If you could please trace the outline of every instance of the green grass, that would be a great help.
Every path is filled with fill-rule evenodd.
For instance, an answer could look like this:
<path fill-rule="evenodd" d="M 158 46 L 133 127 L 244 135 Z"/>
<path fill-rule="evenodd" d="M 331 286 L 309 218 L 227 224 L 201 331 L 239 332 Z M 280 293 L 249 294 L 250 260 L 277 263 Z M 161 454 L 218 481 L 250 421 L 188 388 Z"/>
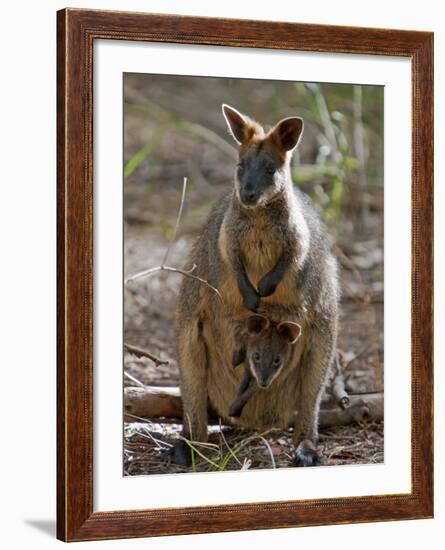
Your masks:
<path fill-rule="evenodd" d="M 255 434 L 244 439 L 231 448 L 224 437 L 224 442 L 227 448 L 227 452 L 224 451 L 221 445 L 211 444 L 210 443 L 204 444 L 179 436 L 183 440 L 187 443 L 191 451 L 192 471 L 196 472 L 196 455 L 202 459 L 208 466 L 207 471 L 225 471 L 228 467 L 232 459 L 237 459 L 237 455 L 247 446 L 253 441 L 258 439 L 263 442 L 269 454 L 272 468 L 276 469 L 276 462 L 271 448 L 266 438 L 261 434 Z M 207 453 L 198 449 L 198 445 L 208 450 Z"/>

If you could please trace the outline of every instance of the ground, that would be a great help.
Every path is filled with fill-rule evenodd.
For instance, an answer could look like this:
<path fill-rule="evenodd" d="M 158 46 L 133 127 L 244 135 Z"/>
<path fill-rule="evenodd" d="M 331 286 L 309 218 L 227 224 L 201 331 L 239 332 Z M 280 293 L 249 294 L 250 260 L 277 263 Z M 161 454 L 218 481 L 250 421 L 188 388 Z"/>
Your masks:
<path fill-rule="evenodd" d="M 347 388 L 354 393 L 383 392 L 383 298 L 381 285 L 371 279 L 380 277 L 382 255 L 375 252 L 376 243 L 363 241 L 345 256 L 343 250 L 337 253 L 342 266 L 340 279 L 343 291 L 339 337 L 339 348 L 342 352 Z M 125 385 L 174 386 L 179 385 L 179 374 L 176 358 L 173 320 L 177 293 L 181 277 L 179 273 L 159 273 L 132 283 L 125 291 L 125 342 L 145 349 L 167 361 L 168 365 L 155 366 L 152 361 L 125 353 Z M 260 434 L 227 426 L 214 426 L 208 445 L 204 447 L 197 446 L 193 468 L 197 471 L 227 469 L 283 467 L 288 466 L 292 456 L 291 432 L 282 430 L 273 430 Z M 126 422 L 124 429 L 124 471 L 126 475 L 152 474 L 182 472 L 188 470 L 165 461 L 164 454 L 180 431 L 180 425 L 164 419 L 143 419 L 133 418 L 134 422 Z M 378 463 L 383 461 L 383 422 L 364 420 L 359 423 L 322 430 L 320 434 L 320 449 L 324 465 Z M 127 224 L 125 230 L 125 276 L 161 264 L 169 242 L 167 238 L 143 226 Z M 183 265 L 193 237 L 185 236 L 178 238 L 170 250 L 168 264 L 179 268 Z"/>

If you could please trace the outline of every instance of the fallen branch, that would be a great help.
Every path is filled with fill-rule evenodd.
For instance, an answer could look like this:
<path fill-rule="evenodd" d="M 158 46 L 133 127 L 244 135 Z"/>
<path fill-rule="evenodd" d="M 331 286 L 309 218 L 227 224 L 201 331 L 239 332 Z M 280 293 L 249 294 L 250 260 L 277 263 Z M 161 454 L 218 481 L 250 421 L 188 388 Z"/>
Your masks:
<path fill-rule="evenodd" d="M 156 366 L 163 365 L 168 365 L 168 360 L 163 360 L 151 353 L 145 350 L 129 344 L 124 343 L 124 348 L 130 353 L 135 356 L 139 358 L 143 357 L 148 358 L 154 362 Z"/>
<path fill-rule="evenodd" d="M 319 423 L 320 428 L 326 428 L 343 425 L 347 425 L 367 421 L 379 422 L 383 420 L 384 416 L 384 393 L 364 393 L 359 395 L 349 394 L 349 406 L 345 409 L 339 408 L 336 403 L 326 401 L 321 404 Z"/>
<path fill-rule="evenodd" d="M 339 358 L 337 352 L 335 360 L 335 371 L 336 373 L 331 385 L 332 394 L 338 405 L 341 409 L 345 409 L 349 406 L 350 402 L 349 396 L 346 391 L 344 378 L 340 364 Z"/>
<path fill-rule="evenodd" d="M 182 401 L 179 388 L 175 387 L 152 387 L 148 386 L 138 387 L 128 387 L 124 388 L 124 413 L 134 417 L 135 416 L 142 418 L 157 418 L 161 417 L 176 418 L 182 418 Z"/>
<path fill-rule="evenodd" d="M 143 387 L 128 387 L 124 389 L 124 415 L 126 420 L 131 422 L 131 415 L 146 419 L 161 418 L 168 418 L 182 421 L 182 401 L 179 387 L 165 387 L 145 386 Z M 322 401 L 319 420 L 320 429 L 340 425 L 346 425 L 368 420 L 377 422 L 383 420 L 383 407 L 384 397 L 383 393 L 366 393 L 368 394 L 349 395 L 349 405 L 347 409 L 341 409 L 333 398 Z M 209 409 L 209 423 L 218 424 L 219 420 L 215 412 Z M 226 418 L 223 423 L 229 423 Z"/>

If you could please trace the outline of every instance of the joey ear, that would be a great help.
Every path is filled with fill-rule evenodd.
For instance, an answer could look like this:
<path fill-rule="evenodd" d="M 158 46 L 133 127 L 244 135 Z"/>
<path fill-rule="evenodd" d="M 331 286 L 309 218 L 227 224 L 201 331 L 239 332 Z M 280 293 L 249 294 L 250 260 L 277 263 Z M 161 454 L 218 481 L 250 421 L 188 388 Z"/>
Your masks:
<path fill-rule="evenodd" d="M 302 331 L 301 327 L 298 323 L 287 321 L 283 321 L 277 325 L 277 330 L 280 335 L 285 339 L 287 343 L 292 344 L 296 343 L 300 336 Z"/>
<path fill-rule="evenodd" d="M 265 317 L 261 315 L 256 314 L 250 316 L 247 320 L 247 328 L 250 335 L 258 335 L 264 330 L 268 328 L 270 324 L 269 320 Z"/>
<path fill-rule="evenodd" d="M 291 151 L 297 146 L 303 133 L 304 123 L 302 118 L 298 117 L 289 117 L 278 122 L 271 132 L 278 144 L 280 148 L 286 151 Z"/>
<path fill-rule="evenodd" d="M 248 119 L 235 109 L 226 104 L 222 104 L 222 111 L 230 132 L 236 142 L 240 145 L 245 139 L 246 135 L 246 131 L 248 124 Z"/>

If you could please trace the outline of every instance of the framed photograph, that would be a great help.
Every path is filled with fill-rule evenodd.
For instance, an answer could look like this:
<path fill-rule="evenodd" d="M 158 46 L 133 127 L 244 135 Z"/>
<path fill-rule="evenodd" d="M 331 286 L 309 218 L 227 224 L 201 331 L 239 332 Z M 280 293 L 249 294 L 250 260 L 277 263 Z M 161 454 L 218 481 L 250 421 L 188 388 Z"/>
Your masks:
<path fill-rule="evenodd" d="M 69 9 L 57 13 L 58 49 L 58 386 L 57 537 L 63 541 L 90 540 L 425 518 L 433 517 L 433 33 L 423 32 Z"/>

